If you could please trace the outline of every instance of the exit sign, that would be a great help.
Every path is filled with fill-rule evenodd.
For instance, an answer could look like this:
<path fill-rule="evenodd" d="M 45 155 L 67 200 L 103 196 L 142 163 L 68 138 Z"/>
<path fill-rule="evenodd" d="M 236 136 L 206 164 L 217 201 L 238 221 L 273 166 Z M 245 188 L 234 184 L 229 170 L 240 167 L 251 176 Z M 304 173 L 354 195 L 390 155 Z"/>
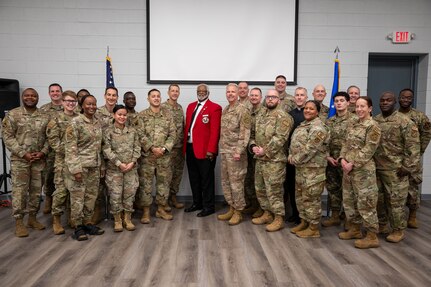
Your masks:
<path fill-rule="evenodd" d="M 394 31 L 392 35 L 392 43 L 400 44 L 404 44 L 409 43 L 412 38 L 412 33 L 408 31 Z"/>

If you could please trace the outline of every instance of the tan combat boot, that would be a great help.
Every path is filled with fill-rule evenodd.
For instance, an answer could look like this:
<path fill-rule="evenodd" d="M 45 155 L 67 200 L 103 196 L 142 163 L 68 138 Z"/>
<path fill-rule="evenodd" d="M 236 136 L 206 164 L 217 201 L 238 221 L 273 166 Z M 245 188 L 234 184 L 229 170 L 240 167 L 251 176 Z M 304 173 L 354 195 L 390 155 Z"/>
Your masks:
<path fill-rule="evenodd" d="M 362 226 L 359 224 L 350 223 L 350 229 L 344 232 L 340 232 L 338 235 L 340 239 L 344 240 L 357 239 L 361 239 L 363 238 L 360 227 Z"/>
<path fill-rule="evenodd" d="M 61 216 L 59 215 L 54 215 L 53 218 L 53 230 L 55 235 L 65 234 L 65 231 L 61 224 Z"/>
<path fill-rule="evenodd" d="M 114 232 L 122 232 L 123 230 L 123 226 L 122 222 L 121 213 L 115 213 L 117 214 L 113 214 L 114 218 Z"/>
<path fill-rule="evenodd" d="M 25 225 L 24 226 L 23 218 L 16 218 L 16 226 L 15 235 L 18 237 L 25 237 L 29 236 L 29 233 Z"/>
<path fill-rule="evenodd" d="M 45 226 L 36 219 L 36 215 L 34 215 L 30 214 L 28 219 L 27 226 L 28 227 L 32 228 L 36 230 L 41 230 L 45 229 Z"/>
<path fill-rule="evenodd" d="M 301 238 L 316 238 L 320 237 L 320 233 L 318 224 L 309 224 L 308 228 L 304 230 L 296 232 L 296 235 Z"/>
<path fill-rule="evenodd" d="M 171 212 L 172 210 L 171 206 L 168 204 L 164 206 L 164 210 L 167 212 Z"/>
<path fill-rule="evenodd" d="M 172 220 L 173 218 L 173 216 L 165 211 L 165 206 L 163 205 L 159 205 L 157 210 L 156 213 L 156 217 L 159 218 L 166 220 Z"/>
<path fill-rule="evenodd" d="M 339 226 L 341 223 L 340 216 L 340 212 L 337 210 L 333 210 L 331 215 L 330 218 L 327 219 L 322 222 L 322 226 L 327 227 L 335 226 Z"/>
<path fill-rule="evenodd" d="M 229 220 L 231 219 L 234 214 L 234 210 L 235 211 L 233 207 L 231 206 L 230 206 L 228 211 L 226 213 L 217 215 L 217 219 L 220 220 L 224 221 Z"/>
<path fill-rule="evenodd" d="M 274 232 L 280 230 L 284 228 L 284 221 L 283 216 L 279 215 L 275 215 L 275 217 L 273 221 L 270 224 L 266 225 L 266 231 L 270 232 Z"/>
<path fill-rule="evenodd" d="M 261 216 L 257 218 L 253 218 L 252 221 L 253 224 L 259 225 L 271 223 L 273 221 L 273 217 L 271 213 L 271 212 L 265 210 Z"/>
<path fill-rule="evenodd" d="M 231 217 L 228 223 L 230 223 L 228 224 L 232 226 L 235 225 L 239 225 L 237 224 L 241 223 L 242 219 L 242 212 L 238 210 L 236 210 L 234 209 L 233 215 Z"/>
<path fill-rule="evenodd" d="M 298 225 L 290 229 L 291 233 L 295 234 L 300 231 L 304 230 L 308 228 L 309 223 L 303 219 L 301 219 L 301 223 Z"/>
<path fill-rule="evenodd" d="M 50 214 L 52 210 L 52 196 L 50 196 L 46 195 L 45 198 L 45 203 L 43 211 L 43 214 Z"/>
<path fill-rule="evenodd" d="M 143 207 L 143 213 L 142 217 L 140 221 L 143 224 L 149 224 L 151 222 L 150 217 L 150 208 L 148 205 L 147 207 Z"/>
<path fill-rule="evenodd" d="M 184 208 L 184 204 L 177 201 L 177 199 L 176 194 L 171 194 L 170 200 L 173 207 L 177 208 L 175 209 L 180 209 Z"/>
<path fill-rule="evenodd" d="M 395 230 L 387 236 L 386 239 L 388 242 L 397 243 L 404 239 L 405 237 L 404 231 L 402 230 Z"/>
<path fill-rule="evenodd" d="M 258 209 L 252 214 L 252 218 L 258 218 L 262 216 L 264 212 L 262 208 L 258 207 Z"/>
<path fill-rule="evenodd" d="M 418 224 L 416 214 L 416 209 L 410 209 L 409 212 L 409 216 L 408 221 L 407 223 L 409 228 L 417 229 L 418 228 Z"/>
<path fill-rule="evenodd" d="M 377 237 L 376 233 L 368 231 L 367 232 L 366 237 L 363 239 L 361 239 L 355 240 L 354 244 L 356 248 L 363 249 L 374 248 L 379 247 L 379 241 Z"/>
<path fill-rule="evenodd" d="M 130 231 L 134 231 L 136 228 L 134 224 L 133 224 L 131 220 L 132 214 L 131 212 L 124 212 L 124 219 L 123 223 L 126 230 Z"/>
<path fill-rule="evenodd" d="M 379 234 L 387 234 L 391 233 L 391 228 L 389 224 L 379 224 Z"/>

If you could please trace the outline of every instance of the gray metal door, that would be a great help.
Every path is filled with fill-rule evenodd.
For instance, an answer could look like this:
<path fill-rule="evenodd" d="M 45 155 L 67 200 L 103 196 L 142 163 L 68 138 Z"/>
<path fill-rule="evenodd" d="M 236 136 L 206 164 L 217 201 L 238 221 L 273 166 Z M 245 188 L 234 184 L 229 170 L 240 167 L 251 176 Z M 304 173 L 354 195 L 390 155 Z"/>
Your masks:
<path fill-rule="evenodd" d="M 397 98 L 399 91 L 405 88 L 409 88 L 415 91 L 417 84 L 417 69 L 419 58 L 418 56 L 411 56 L 387 54 L 370 54 L 369 57 L 367 95 L 372 98 L 373 104 L 373 115 L 376 115 L 380 113 L 379 103 L 379 99 L 382 93 L 386 91 L 393 91 Z M 412 104 L 415 106 L 416 101 Z"/>

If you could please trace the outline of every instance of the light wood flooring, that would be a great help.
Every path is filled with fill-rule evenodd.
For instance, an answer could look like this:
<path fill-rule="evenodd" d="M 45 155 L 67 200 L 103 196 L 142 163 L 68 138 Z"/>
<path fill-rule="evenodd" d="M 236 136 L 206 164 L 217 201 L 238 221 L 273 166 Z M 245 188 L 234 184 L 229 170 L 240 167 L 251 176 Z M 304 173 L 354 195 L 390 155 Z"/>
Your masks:
<path fill-rule="evenodd" d="M 92 236 L 89 241 L 77 242 L 71 238 L 72 229 L 66 228 L 66 235 L 54 236 L 50 227 L 43 231 L 30 230 L 30 237 L 17 239 L 14 235 L 14 224 L 10 208 L 0 207 L 0 286 L 92 286 L 258 286 L 431 286 L 431 201 L 424 201 L 418 215 L 421 225 L 417 230 L 408 229 L 406 239 L 398 244 L 387 243 L 380 235 L 381 248 L 367 250 L 358 250 L 353 247 L 353 241 L 342 241 L 337 238 L 337 233 L 341 231 L 341 227 L 323 229 L 321 239 L 301 239 L 290 233 L 289 228 L 273 233 L 266 233 L 263 226 L 254 226 L 248 218 L 238 226 L 230 227 L 224 222 L 218 221 L 214 215 L 204 218 L 197 218 L 195 214 L 174 210 L 174 221 L 168 222 L 154 218 L 150 225 L 139 224 L 139 212 L 134 219 L 138 230 L 131 232 L 113 233 L 112 221 L 105 221 L 100 225 L 107 231 L 101 236 Z M 51 222 L 50 216 L 39 214 L 38 219 L 47 224 Z M 226 209 L 220 208 L 218 214 Z"/>

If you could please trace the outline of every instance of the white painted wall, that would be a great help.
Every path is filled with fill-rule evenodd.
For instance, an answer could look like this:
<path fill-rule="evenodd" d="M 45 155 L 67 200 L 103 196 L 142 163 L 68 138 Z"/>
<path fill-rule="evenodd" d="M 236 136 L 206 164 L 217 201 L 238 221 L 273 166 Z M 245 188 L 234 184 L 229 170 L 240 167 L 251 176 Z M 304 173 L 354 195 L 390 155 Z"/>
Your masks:
<path fill-rule="evenodd" d="M 138 98 L 138 111 L 147 107 L 146 94 L 150 88 L 159 88 L 165 93 L 167 85 L 146 85 L 146 0 L 89 0 L 0 0 L 0 78 L 10 78 L 19 80 L 21 88 L 32 87 L 36 88 L 41 96 L 40 105 L 49 102 L 47 87 L 51 82 L 60 82 L 64 89 L 76 90 L 87 87 L 97 98 L 100 106 L 103 102 L 103 95 L 105 83 L 105 64 L 106 46 L 110 46 L 110 55 L 113 61 L 115 82 L 121 94 L 129 90 L 134 91 Z M 340 46 L 341 75 L 340 86 L 343 89 L 352 84 L 357 84 L 366 95 L 368 64 L 368 56 L 369 52 L 404 53 L 420 53 L 429 54 L 431 50 L 431 1 L 427 0 L 299 0 L 299 31 L 297 83 L 311 90 L 318 83 L 323 83 L 330 92 L 332 84 L 334 48 Z M 426 84 L 420 87 L 418 106 L 431 115 L 431 80 L 431 69 L 429 64 L 421 76 Z M 405 29 L 415 33 L 417 38 L 407 45 L 395 45 L 385 38 L 391 31 Z M 184 106 L 195 99 L 195 85 L 183 85 L 181 91 L 180 103 Z M 424 158 L 424 186 L 431 186 L 431 152 L 427 151 Z M 222 105 L 226 105 L 223 86 L 211 86 L 211 98 Z M 181 195 L 189 195 L 188 180 L 184 180 Z M 246 39 L 244 45 L 254 44 L 251 40 Z M 295 86 L 287 89 L 293 93 Z M 429 190 L 424 189 L 424 193 L 431 194 Z M 216 193 L 221 194 L 220 185 Z M 261 87 L 265 90 L 269 87 Z"/>

